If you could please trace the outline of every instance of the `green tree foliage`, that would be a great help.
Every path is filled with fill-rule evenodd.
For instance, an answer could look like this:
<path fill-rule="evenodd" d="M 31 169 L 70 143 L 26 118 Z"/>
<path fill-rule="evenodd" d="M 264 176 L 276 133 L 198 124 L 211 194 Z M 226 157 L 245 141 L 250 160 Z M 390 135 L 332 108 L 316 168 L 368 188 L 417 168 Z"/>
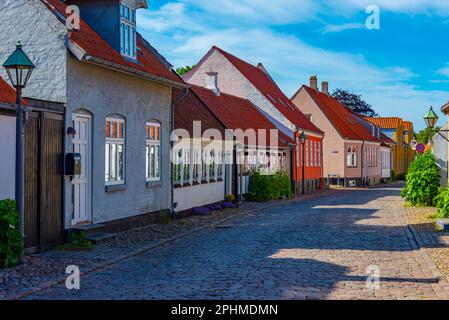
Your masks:
<path fill-rule="evenodd" d="M 251 201 L 266 201 L 278 199 L 284 197 L 292 198 L 292 193 L 290 180 L 288 174 L 285 172 L 279 172 L 273 175 L 263 175 L 259 172 L 253 172 L 250 177 L 249 188 L 249 193 Z"/>
<path fill-rule="evenodd" d="M 422 155 L 419 155 L 411 164 L 406 177 L 406 184 L 402 191 L 401 195 L 405 200 L 409 201 L 414 205 L 432 205 L 434 199 L 438 194 L 440 186 L 440 175 L 438 166 L 437 166 L 435 157 L 431 152 L 427 152 Z"/>
<path fill-rule="evenodd" d="M 22 238 L 19 226 L 19 218 L 15 201 L 11 200 L 2 200 L 0 203 L 0 267 L 11 267 L 17 265 L 19 261 L 19 258 L 22 252 Z"/>
<path fill-rule="evenodd" d="M 428 144 L 430 140 L 434 137 L 435 133 L 435 132 L 428 128 L 422 130 L 418 133 L 415 134 L 416 139 L 419 143 Z M 436 127 L 435 130 L 441 130 L 441 127 Z"/>
<path fill-rule="evenodd" d="M 445 188 L 435 197 L 434 202 L 434 203 L 437 208 L 437 217 L 440 218 L 449 218 L 449 188 Z"/>
<path fill-rule="evenodd" d="M 336 89 L 332 95 L 335 99 L 345 106 L 349 108 L 355 112 L 365 116 L 372 117 L 376 117 L 379 115 L 373 110 L 372 106 L 362 99 L 361 96 L 342 89 Z"/>
<path fill-rule="evenodd" d="M 193 66 L 191 66 L 179 67 L 175 70 L 178 75 L 182 77 L 183 76 L 192 70 L 195 66 L 194 64 Z"/>

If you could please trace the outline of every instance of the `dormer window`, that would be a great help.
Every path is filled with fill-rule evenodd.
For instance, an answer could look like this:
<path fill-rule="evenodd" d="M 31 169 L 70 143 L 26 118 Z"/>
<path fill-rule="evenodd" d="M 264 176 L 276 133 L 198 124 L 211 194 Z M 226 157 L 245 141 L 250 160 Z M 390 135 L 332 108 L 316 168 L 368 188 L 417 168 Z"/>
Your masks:
<path fill-rule="evenodd" d="M 136 9 L 127 2 L 121 0 L 120 9 L 120 38 L 121 54 L 126 57 L 136 59 L 137 48 L 136 43 Z"/>

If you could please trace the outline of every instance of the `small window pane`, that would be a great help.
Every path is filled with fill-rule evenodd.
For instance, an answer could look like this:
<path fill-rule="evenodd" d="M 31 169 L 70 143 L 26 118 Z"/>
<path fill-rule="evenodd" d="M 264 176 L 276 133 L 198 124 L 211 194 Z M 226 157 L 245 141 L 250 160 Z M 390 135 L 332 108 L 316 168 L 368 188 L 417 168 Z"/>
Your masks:
<path fill-rule="evenodd" d="M 117 138 L 117 126 L 118 126 L 117 122 L 114 121 L 112 124 L 112 133 L 111 137 L 113 138 Z"/>
<path fill-rule="evenodd" d="M 118 147 L 118 181 L 122 181 L 124 177 L 124 148 L 122 144 L 121 143 Z"/>

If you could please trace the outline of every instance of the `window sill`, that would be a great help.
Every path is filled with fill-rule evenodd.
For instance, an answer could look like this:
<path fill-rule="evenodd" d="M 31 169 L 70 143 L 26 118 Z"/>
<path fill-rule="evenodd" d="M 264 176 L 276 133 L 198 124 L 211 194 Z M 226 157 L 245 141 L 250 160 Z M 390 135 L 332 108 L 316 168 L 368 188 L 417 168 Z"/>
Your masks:
<path fill-rule="evenodd" d="M 217 182 L 221 182 L 225 181 L 221 178 L 217 179 Z"/>
<path fill-rule="evenodd" d="M 202 180 L 201 183 L 201 184 L 205 184 L 210 183 L 206 180 Z"/>
<path fill-rule="evenodd" d="M 161 181 L 147 181 L 146 184 L 146 188 L 152 188 L 161 187 L 163 186 L 163 182 Z"/>
<path fill-rule="evenodd" d="M 196 181 L 194 182 L 193 183 L 194 186 L 199 185 L 200 185 L 200 183 Z"/>
<path fill-rule="evenodd" d="M 125 184 L 120 184 L 116 185 L 106 185 L 105 190 L 105 192 L 109 193 L 113 192 L 124 191 L 128 189 L 127 185 Z"/>
<path fill-rule="evenodd" d="M 180 184 L 175 184 L 174 187 L 174 189 L 178 189 L 184 187 Z"/>

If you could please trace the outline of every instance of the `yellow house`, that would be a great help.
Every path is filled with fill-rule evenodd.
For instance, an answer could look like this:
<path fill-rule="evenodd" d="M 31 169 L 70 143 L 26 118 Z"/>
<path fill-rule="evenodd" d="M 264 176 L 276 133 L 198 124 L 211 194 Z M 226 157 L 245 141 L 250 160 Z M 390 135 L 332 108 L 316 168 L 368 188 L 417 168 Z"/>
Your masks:
<path fill-rule="evenodd" d="M 405 149 L 406 159 L 406 169 L 407 167 L 407 170 L 411 163 L 415 158 L 416 154 L 416 152 L 411 149 L 410 144 L 413 139 L 414 141 L 414 136 L 415 138 L 413 123 L 409 121 L 403 121 L 403 130 L 404 128 L 403 136 L 404 146 L 406 150 Z"/>
<path fill-rule="evenodd" d="M 413 139 L 414 136 L 413 123 L 405 121 L 398 117 L 365 117 L 366 120 L 381 128 L 382 132 L 391 139 L 393 139 L 396 143 L 393 149 L 393 169 L 397 175 L 402 175 L 406 173 L 410 164 L 413 160 L 415 155 L 414 154 L 410 147 L 410 143 Z"/>

